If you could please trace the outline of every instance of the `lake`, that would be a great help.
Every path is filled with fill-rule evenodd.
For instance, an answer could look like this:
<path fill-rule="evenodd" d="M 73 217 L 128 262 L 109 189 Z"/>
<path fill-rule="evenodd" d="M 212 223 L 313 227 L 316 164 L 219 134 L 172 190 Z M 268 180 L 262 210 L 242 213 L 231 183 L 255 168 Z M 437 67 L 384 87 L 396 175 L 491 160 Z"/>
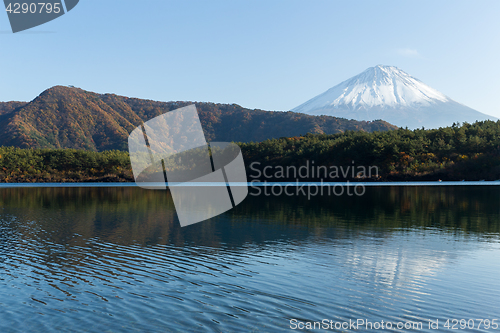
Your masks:
<path fill-rule="evenodd" d="M 499 331 L 500 310 L 500 186 L 368 186 L 363 196 L 317 196 L 309 199 L 305 196 L 249 196 L 236 208 L 213 219 L 180 229 L 170 192 L 145 190 L 135 187 L 37 187 L 32 188 L 0 188 L 0 332 L 247 332 L 302 331 L 322 331 L 309 325 L 319 322 L 332 331 L 354 332 L 353 323 L 360 323 L 356 331 L 366 331 L 384 322 L 385 331 L 400 332 L 414 331 L 435 332 L 429 321 L 443 332 L 452 327 L 471 332 Z"/>

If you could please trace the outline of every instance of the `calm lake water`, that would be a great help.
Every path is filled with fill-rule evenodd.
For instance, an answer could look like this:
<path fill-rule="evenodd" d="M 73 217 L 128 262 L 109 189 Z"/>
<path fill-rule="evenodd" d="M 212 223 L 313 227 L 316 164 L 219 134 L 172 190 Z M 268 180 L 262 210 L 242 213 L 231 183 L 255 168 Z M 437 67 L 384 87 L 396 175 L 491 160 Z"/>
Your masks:
<path fill-rule="evenodd" d="M 303 196 L 250 196 L 236 208 L 211 220 L 180 229 L 169 192 L 149 191 L 134 187 L 116 188 L 0 188 L 0 332 L 261 332 L 289 331 L 301 322 L 326 320 L 341 323 L 361 319 L 374 323 L 394 323 L 392 331 L 413 331 L 395 328 L 397 323 L 424 323 L 420 332 L 436 332 L 428 327 L 428 320 L 438 321 L 439 331 L 445 331 L 446 319 L 473 319 L 466 331 L 494 332 L 493 325 L 486 329 L 485 321 L 478 330 L 479 319 L 500 320 L 500 186 L 455 186 L 399 187 L 367 187 L 364 196 L 317 196 L 309 200 Z M 351 327 L 332 331 L 355 331 Z M 370 331 L 361 325 L 357 331 Z"/>

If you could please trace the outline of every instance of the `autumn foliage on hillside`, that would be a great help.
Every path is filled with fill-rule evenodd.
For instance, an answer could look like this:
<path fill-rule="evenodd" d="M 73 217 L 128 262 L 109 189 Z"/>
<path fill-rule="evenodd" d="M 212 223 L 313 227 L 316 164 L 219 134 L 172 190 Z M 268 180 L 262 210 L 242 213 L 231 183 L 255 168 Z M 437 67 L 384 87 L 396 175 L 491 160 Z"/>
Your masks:
<path fill-rule="evenodd" d="M 24 148 L 67 148 L 97 151 L 114 150 L 127 150 L 127 139 L 132 130 L 144 122 L 162 114 L 193 103 L 191 102 L 159 102 L 119 96 L 112 94 L 98 94 L 71 87 L 56 86 L 45 91 L 29 103 L 17 102 L 0 103 L 0 145 Z M 365 122 L 325 116 L 312 116 L 290 112 L 276 112 L 246 109 L 236 104 L 196 103 L 207 141 L 233 141 L 250 142 L 309 133 L 328 134 L 340 133 L 349 130 L 356 130 L 369 132 L 395 129 L 396 127 L 383 121 Z"/>

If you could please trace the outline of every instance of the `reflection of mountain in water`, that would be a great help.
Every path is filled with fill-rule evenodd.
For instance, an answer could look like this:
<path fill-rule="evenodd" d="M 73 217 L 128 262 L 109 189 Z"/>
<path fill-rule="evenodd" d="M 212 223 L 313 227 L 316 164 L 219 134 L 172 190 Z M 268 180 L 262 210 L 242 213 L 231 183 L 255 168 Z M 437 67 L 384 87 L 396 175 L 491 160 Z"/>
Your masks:
<path fill-rule="evenodd" d="M 406 234 L 402 237 L 400 233 L 397 233 L 397 237 L 390 237 L 379 242 L 377 240 L 371 239 L 376 244 L 383 245 L 385 246 L 378 246 L 370 244 L 370 240 L 366 241 L 357 241 L 349 251 L 346 251 L 345 262 L 345 267 L 348 267 L 353 277 L 369 277 L 378 284 L 396 287 L 408 286 L 409 282 L 415 287 L 419 287 L 414 282 L 409 280 L 418 277 L 423 278 L 423 277 L 432 275 L 448 262 L 452 259 L 461 256 L 460 252 L 454 244 L 446 241 L 442 243 L 434 242 L 430 242 L 423 237 L 420 232 Z M 461 244 L 459 249 L 463 250 L 469 246 Z"/>
<path fill-rule="evenodd" d="M 0 189 L 0 268 L 3 273 L 0 291 L 2 302 L 12 311 L 0 318 L 0 331 L 13 322 L 24 331 L 36 324 L 40 331 L 58 331 L 59 326 L 84 327 L 91 332 L 101 332 L 103 326 L 119 330 L 131 327 L 140 331 L 188 331 L 185 327 L 212 331 L 235 332 L 248 330 L 281 331 L 289 318 L 315 319 L 329 317 L 336 319 L 365 318 L 375 321 L 445 318 L 451 314 L 460 318 L 498 318 L 498 273 L 500 269 L 490 238 L 499 239 L 498 194 L 494 188 L 478 187 L 433 188 L 367 188 L 366 197 L 324 197 L 309 201 L 299 197 L 249 197 L 235 209 L 214 219 L 181 229 L 168 192 L 143 190 L 139 188 L 71 188 Z"/>

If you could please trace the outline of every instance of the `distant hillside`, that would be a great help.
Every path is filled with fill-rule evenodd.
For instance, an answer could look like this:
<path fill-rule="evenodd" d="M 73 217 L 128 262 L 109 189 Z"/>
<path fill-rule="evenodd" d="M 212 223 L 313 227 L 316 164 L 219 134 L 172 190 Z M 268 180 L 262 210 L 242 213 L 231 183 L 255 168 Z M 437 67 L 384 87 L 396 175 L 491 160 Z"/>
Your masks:
<path fill-rule="evenodd" d="M 191 104 L 193 102 L 160 102 L 123 97 L 112 94 L 99 94 L 76 88 L 57 86 L 45 91 L 29 103 L 21 102 L 0 103 L 0 145 L 27 148 L 69 148 L 101 151 L 114 149 L 127 150 L 127 137 L 136 126 L 163 113 Z M 290 137 L 308 133 L 329 134 L 341 133 L 347 130 L 354 130 L 370 132 L 396 129 L 396 127 L 384 121 L 357 121 L 327 116 L 313 116 L 291 112 L 276 112 L 246 109 L 235 104 L 196 103 L 207 141 L 227 141 L 250 142 L 282 137 Z"/>
<path fill-rule="evenodd" d="M 27 104 L 27 102 L 22 102 L 13 101 L 9 102 L 0 102 L 0 116 L 5 114 L 9 113 L 19 107 L 23 106 Z"/>

